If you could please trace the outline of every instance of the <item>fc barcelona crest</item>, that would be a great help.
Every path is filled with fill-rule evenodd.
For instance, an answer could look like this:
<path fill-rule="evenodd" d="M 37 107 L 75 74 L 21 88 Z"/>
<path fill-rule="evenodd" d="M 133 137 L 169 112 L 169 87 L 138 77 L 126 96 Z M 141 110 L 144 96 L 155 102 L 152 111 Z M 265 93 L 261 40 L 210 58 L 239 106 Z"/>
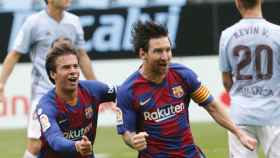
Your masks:
<path fill-rule="evenodd" d="M 177 98 L 179 98 L 183 97 L 184 93 L 184 91 L 181 85 L 177 86 L 172 88 L 173 96 Z"/>

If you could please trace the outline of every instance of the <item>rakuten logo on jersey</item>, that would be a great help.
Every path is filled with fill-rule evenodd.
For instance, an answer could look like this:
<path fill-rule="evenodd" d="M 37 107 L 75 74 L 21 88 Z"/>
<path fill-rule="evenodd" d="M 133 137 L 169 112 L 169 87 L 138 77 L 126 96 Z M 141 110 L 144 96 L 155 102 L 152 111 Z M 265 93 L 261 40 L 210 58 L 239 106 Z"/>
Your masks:
<path fill-rule="evenodd" d="M 83 135 L 85 135 L 90 132 L 91 132 L 92 128 L 92 124 L 90 124 L 87 126 L 82 128 L 74 129 L 70 130 L 66 132 L 64 132 L 64 137 L 73 141 L 79 140 L 81 139 Z"/>
<path fill-rule="evenodd" d="M 185 105 L 184 103 L 180 103 L 180 104 L 173 105 L 169 105 L 156 109 L 156 111 L 151 112 L 147 112 L 149 111 L 143 113 L 144 115 L 144 119 L 150 121 L 160 122 L 173 117 L 180 113 L 185 109 Z"/>

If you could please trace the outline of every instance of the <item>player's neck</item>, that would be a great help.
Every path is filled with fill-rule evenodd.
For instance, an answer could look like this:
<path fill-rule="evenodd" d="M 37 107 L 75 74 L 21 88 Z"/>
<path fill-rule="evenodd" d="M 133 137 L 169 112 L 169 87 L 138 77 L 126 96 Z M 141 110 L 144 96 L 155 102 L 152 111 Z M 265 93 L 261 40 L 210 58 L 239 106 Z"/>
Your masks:
<path fill-rule="evenodd" d="M 242 16 L 244 18 L 262 18 L 263 16 L 261 10 L 261 8 L 254 8 L 256 9 L 245 10 L 243 11 Z"/>
<path fill-rule="evenodd" d="M 64 10 L 60 9 L 54 7 L 49 5 L 47 8 L 47 12 L 49 16 L 53 18 L 55 21 L 60 22 L 62 20 L 63 16 L 63 14 Z"/>
<path fill-rule="evenodd" d="M 63 101 L 71 106 L 76 106 L 78 101 L 78 94 L 77 96 L 78 91 L 77 90 L 73 91 L 68 91 L 58 90 L 56 87 L 56 90 L 55 90 L 58 97 L 63 100 Z"/>
<path fill-rule="evenodd" d="M 162 82 L 164 79 L 166 75 L 167 74 L 161 74 L 150 70 L 152 69 L 148 68 L 144 65 L 142 65 L 142 66 L 139 70 L 140 74 L 147 80 L 148 80 L 157 84 L 162 83 Z"/>

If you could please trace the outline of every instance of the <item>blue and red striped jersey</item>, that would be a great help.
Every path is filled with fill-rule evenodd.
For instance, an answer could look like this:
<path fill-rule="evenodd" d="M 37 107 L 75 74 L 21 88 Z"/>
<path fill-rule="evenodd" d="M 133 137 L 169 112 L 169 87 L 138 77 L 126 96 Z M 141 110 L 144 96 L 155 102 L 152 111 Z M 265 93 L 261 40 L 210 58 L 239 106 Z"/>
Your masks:
<path fill-rule="evenodd" d="M 201 106 L 207 106 L 213 99 L 208 90 L 204 85 L 202 85 L 197 76 L 192 70 L 182 65 L 173 63 L 169 65 L 168 73 L 163 81 L 159 84 L 154 83 L 146 79 L 137 71 L 134 73 L 119 87 L 117 95 L 117 105 L 121 110 L 121 120 L 118 120 L 117 129 L 119 134 L 123 134 L 127 130 L 131 132 L 139 132 L 144 131 L 148 133 L 147 142 L 147 149 L 139 152 L 139 158 L 201 158 L 201 152 L 194 142 L 190 127 L 188 107 L 191 99 Z"/>
<path fill-rule="evenodd" d="M 116 96 L 115 89 L 97 81 L 79 81 L 78 90 L 78 102 L 75 106 L 71 106 L 63 101 L 59 96 L 57 96 L 54 89 L 50 91 L 45 95 L 41 99 L 37 107 L 37 115 L 39 119 L 41 125 L 42 135 L 41 139 L 43 143 L 43 146 L 39 155 L 39 158 L 94 158 L 94 154 L 90 156 L 83 157 L 76 151 L 75 146 L 75 141 L 81 140 L 82 136 L 86 135 L 92 143 L 93 146 L 95 140 L 97 123 L 99 104 L 103 102 L 110 101 L 114 101 Z"/>

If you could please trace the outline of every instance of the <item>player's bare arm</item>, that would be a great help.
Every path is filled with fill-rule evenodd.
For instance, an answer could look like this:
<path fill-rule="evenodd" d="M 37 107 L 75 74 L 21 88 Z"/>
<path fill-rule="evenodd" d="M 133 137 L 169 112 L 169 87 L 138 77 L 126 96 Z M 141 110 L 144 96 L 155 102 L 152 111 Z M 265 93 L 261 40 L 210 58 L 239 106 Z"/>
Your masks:
<path fill-rule="evenodd" d="M 13 52 L 8 53 L 3 63 L 2 69 L 0 77 L 0 101 L 1 103 L 4 96 L 4 90 L 6 82 L 8 79 L 8 78 L 12 72 L 15 65 L 19 60 L 22 55 L 20 55 L 22 54 L 16 51 L 11 51 Z"/>
<path fill-rule="evenodd" d="M 229 92 L 231 88 L 233 83 L 232 74 L 229 72 L 224 72 L 223 71 L 222 76 L 223 85 L 227 92 Z"/>
<path fill-rule="evenodd" d="M 235 135 L 237 136 L 237 137 L 243 145 L 243 146 L 252 151 L 256 149 L 257 141 L 249 136 L 237 127 L 231 120 L 220 105 L 215 101 L 213 101 L 206 107 L 205 108 L 207 111 L 218 124 L 227 129 Z"/>
<path fill-rule="evenodd" d="M 126 131 L 122 136 L 123 139 L 127 145 L 134 149 L 138 151 L 140 151 L 147 148 L 146 136 L 147 138 L 148 136 L 149 135 L 145 132 L 140 132 L 136 134 L 137 133 L 133 132 Z"/>
<path fill-rule="evenodd" d="M 79 54 L 78 52 L 79 59 L 79 63 L 81 68 L 81 72 L 82 71 L 84 75 L 87 80 L 96 80 L 96 77 L 92 67 L 91 61 L 89 57 L 84 49 L 79 49 Z"/>

